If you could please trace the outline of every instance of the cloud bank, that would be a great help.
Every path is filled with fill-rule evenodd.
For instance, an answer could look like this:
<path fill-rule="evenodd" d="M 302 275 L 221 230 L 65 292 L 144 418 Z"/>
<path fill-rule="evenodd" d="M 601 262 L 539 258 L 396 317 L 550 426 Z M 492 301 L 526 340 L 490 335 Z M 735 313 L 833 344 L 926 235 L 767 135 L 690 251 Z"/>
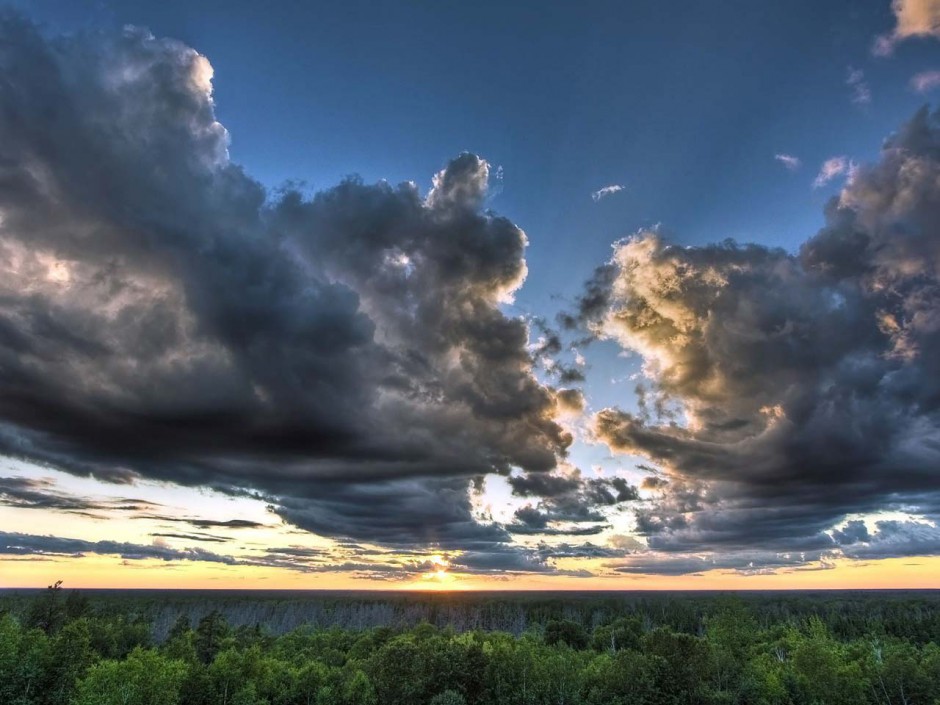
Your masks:
<path fill-rule="evenodd" d="M 612 339 L 642 356 L 650 387 L 640 414 L 609 407 L 593 416 L 593 435 L 616 452 L 641 456 L 665 471 L 670 481 L 652 503 L 637 510 L 638 529 L 652 549 L 673 553 L 719 551 L 722 566 L 760 548 L 762 556 L 747 555 L 747 564 L 785 565 L 780 556 L 895 555 L 940 553 L 936 523 L 940 514 L 940 220 L 940 115 L 923 109 L 886 142 L 879 163 L 861 167 L 826 208 L 827 225 L 795 253 L 732 241 L 700 247 L 673 246 L 651 231 L 617 243 L 611 263 L 599 269 L 581 302 L 580 318 L 597 337 Z M 829 530 L 847 517 L 891 509 L 922 517 L 911 525 L 884 524 L 875 543 L 836 540 Z"/>
<path fill-rule="evenodd" d="M 25 20 L 7 14 L 0 21 L 0 75 L 5 89 L 0 134 L 0 453 L 121 482 L 138 476 L 237 493 L 251 492 L 268 501 L 285 520 L 323 535 L 369 539 L 382 543 L 500 550 L 510 534 L 471 517 L 469 481 L 488 473 L 547 472 L 565 455 L 571 438 L 554 417 L 576 402 L 535 379 L 526 323 L 500 311 L 526 277 L 526 235 L 510 221 L 482 209 L 491 165 L 473 154 L 461 154 L 436 175 L 426 196 L 412 184 L 344 182 L 309 199 L 294 190 L 274 197 L 229 159 L 227 130 L 215 119 L 209 62 L 190 47 L 138 30 L 47 39 Z"/>
<path fill-rule="evenodd" d="M 578 313 L 563 318 L 644 357 L 646 381 L 638 413 L 609 407 L 589 417 L 592 438 L 656 466 L 639 490 L 621 478 L 586 478 L 563 464 L 572 438 L 560 419 L 586 413 L 582 371 L 555 361 L 565 345 L 551 330 L 530 346 L 528 324 L 503 312 L 526 277 L 526 236 L 517 225 L 484 208 L 492 167 L 476 154 L 460 154 L 435 175 L 426 195 L 413 184 L 366 184 L 354 177 L 309 198 L 294 190 L 272 195 L 228 157 L 228 132 L 215 118 L 209 62 L 190 47 L 139 30 L 48 39 L 16 15 L 0 17 L 0 70 L 5 96 L 0 118 L 0 453 L 119 483 L 142 477 L 262 499 L 285 521 L 317 534 L 380 548 L 316 557 L 286 546 L 252 559 L 164 546 L 164 538 L 221 542 L 215 536 L 161 532 L 153 546 L 8 533 L 0 537 L 0 554 L 61 556 L 85 553 L 388 576 L 425 572 L 425 560 L 386 560 L 377 550 L 407 556 L 430 546 L 451 553 L 451 566 L 464 572 L 585 574 L 555 567 L 559 558 L 605 558 L 611 573 L 802 569 L 810 561 L 940 553 L 940 314 L 940 117 L 923 110 L 886 143 L 880 163 L 859 168 L 841 156 L 824 163 L 815 185 L 851 176 L 826 209 L 827 226 L 795 253 L 743 243 L 678 248 L 651 231 L 617 243 L 613 259 L 589 282 Z M 197 529 L 258 528 L 256 523 L 167 516 L 140 499 L 106 503 L 72 497 L 38 481 L 0 478 L 0 504 L 68 512 L 124 511 Z M 492 472 L 503 475 L 520 506 L 506 525 L 480 518 L 472 490 Z M 548 537 L 596 536 L 610 528 L 610 515 L 631 506 L 640 540 L 550 545 Z M 864 522 L 856 517 L 886 509 L 910 517 Z M 566 386 L 558 390 L 535 376 L 536 363 Z M 591 195 L 597 201 L 624 188 L 612 184 Z M 788 169 L 800 166 L 795 157 L 776 155 Z"/>

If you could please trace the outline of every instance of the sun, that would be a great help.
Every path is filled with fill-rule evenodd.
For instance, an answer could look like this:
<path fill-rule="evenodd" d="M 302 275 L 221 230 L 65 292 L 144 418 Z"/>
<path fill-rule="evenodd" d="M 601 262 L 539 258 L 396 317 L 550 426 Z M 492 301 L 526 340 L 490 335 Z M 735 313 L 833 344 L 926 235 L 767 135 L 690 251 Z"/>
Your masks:
<path fill-rule="evenodd" d="M 429 570 L 421 575 L 421 582 L 424 587 L 429 587 L 433 589 L 445 588 L 452 584 L 456 578 L 448 572 L 449 563 L 445 556 L 439 554 L 435 554 L 428 557 Z"/>

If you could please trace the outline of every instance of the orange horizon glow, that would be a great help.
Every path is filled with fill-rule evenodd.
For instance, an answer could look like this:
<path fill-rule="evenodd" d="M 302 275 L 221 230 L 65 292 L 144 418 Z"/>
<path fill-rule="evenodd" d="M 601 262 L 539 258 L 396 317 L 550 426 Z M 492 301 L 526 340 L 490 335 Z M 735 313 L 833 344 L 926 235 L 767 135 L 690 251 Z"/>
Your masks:
<path fill-rule="evenodd" d="M 762 575 L 746 575 L 724 570 L 715 570 L 697 575 L 673 576 L 642 575 L 581 578 L 531 575 L 515 575 L 496 578 L 449 572 L 420 576 L 410 581 L 387 581 L 360 579 L 350 574 L 314 575 L 249 566 L 205 566 L 193 563 L 166 563 L 149 560 L 123 565 L 118 557 L 91 556 L 83 558 L 44 560 L 0 560 L 0 588 L 13 589 L 42 588 L 61 579 L 66 589 L 307 590 L 350 590 L 384 592 L 407 591 L 421 592 L 542 591 L 651 591 L 858 590 L 862 589 L 881 590 L 936 589 L 940 586 L 940 557 L 891 558 L 867 562 L 842 559 L 833 568 L 821 570 L 791 570 Z"/>

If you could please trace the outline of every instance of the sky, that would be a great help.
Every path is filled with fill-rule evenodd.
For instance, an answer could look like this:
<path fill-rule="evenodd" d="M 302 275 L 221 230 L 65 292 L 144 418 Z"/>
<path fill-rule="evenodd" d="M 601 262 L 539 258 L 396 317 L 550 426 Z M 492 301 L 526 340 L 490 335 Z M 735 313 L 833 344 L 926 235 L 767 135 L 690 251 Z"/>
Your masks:
<path fill-rule="evenodd" d="M 728 589 L 936 587 L 940 574 L 940 117 L 940 1 L 824 2 L 342 3 L 39 1 L 7 4 L 0 24 L 0 586 L 98 587 L 469 589 Z"/>

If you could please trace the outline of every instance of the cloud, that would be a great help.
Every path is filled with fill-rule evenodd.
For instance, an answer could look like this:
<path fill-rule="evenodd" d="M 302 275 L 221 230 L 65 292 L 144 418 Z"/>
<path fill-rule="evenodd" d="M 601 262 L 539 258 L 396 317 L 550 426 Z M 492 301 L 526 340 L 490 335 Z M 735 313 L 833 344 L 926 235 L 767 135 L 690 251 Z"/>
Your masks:
<path fill-rule="evenodd" d="M 877 37 L 873 46 L 873 53 L 878 56 L 888 56 L 892 54 L 896 45 L 902 41 L 911 38 L 940 38 L 940 0 L 892 0 L 892 10 L 897 24 L 891 33 Z"/>
<path fill-rule="evenodd" d="M 90 541 L 78 539 L 16 533 L 0 532 L 0 555 L 30 555 L 80 557 L 86 554 L 115 555 L 127 560 L 197 561 L 233 565 L 243 564 L 233 557 L 214 553 L 197 547 L 177 549 L 158 544 L 145 545 L 114 541 Z"/>
<path fill-rule="evenodd" d="M 577 389 L 561 389 L 556 393 L 556 398 L 559 408 L 564 412 L 576 414 L 582 412 L 585 407 L 585 401 L 583 393 Z"/>
<path fill-rule="evenodd" d="M 581 489 L 583 483 L 579 475 L 571 475 L 567 476 L 542 474 L 534 474 L 521 476 L 509 477 L 508 482 L 514 494 L 525 497 L 531 496 L 548 497 L 556 497 L 575 492 Z"/>
<path fill-rule="evenodd" d="M 184 540 L 195 541 L 218 543 L 228 542 L 230 539 L 223 537 L 215 536 L 204 534 L 182 534 L 172 533 L 154 532 L 149 535 L 158 538 L 172 538 Z"/>
<path fill-rule="evenodd" d="M 904 528 L 905 539 L 887 540 L 901 529 L 886 524 L 877 555 L 909 555 L 909 551 L 932 551 L 933 530 L 923 526 L 940 518 L 940 314 L 940 115 L 922 109 L 885 142 L 879 162 L 862 166 L 826 208 L 826 225 L 795 252 L 730 241 L 706 246 L 676 246 L 650 231 L 616 243 L 612 262 L 600 268 L 586 290 L 576 320 L 599 338 L 611 339 L 642 356 L 647 398 L 661 400 L 676 413 L 639 414 L 612 406 L 593 415 L 592 434 L 616 452 L 641 457 L 659 468 L 670 482 L 650 501 L 636 507 L 637 529 L 655 554 L 717 554 L 716 567 L 734 567 L 755 545 L 773 553 L 822 557 L 835 550 L 854 558 L 876 550 L 837 543 L 829 532 L 848 516 L 894 509 L 923 517 L 923 523 Z M 770 555 L 762 565 L 777 565 Z"/>
<path fill-rule="evenodd" d="M 646 490 L 655 491 L 665 488 L 670 483 L 665 478 L 657 476 L 648 476 L 643 478 L 641 484 L 641 488 Z"/>
<path fill-rule="evenodd" d="M 334 560 L 331 556 L 294 556 L 273 551 L 261 556 L 234 556 L 215 553 L 199 547 L 175 548 L 168 546 L 162 539 L 163 535 L 157 534 L 153 544 L 145 545 L 114 541 L 94 541 L 45 535 L 0 532 L 0 556 L 30 556 L 34 558 L 65 557 L 75 559 L 90 555 L 119 556 L 124 562 L 133 561 L 158 560 L 169 563 L 182 561 L 212 563 L 230 566 L 286 569 L 303 573 L 348 572 L 357 577 L 372 579 L 407 579 L 427 569 L 421 561 L 403 561 L 399 562 L 379 561 Z M 190 540 L 208 540 L 204 538 L 173 536 Z"/>
<path fill-rule="evenodd" d="M 836 156 L 825 161 L 822 165 L 818 174 L 813 183 L 813 188 L 821 188 L 839 176 L 851 174 L 852 164 L 846 156 Z"/>
<path fill-rule="evenodd" d="M 910 85 L 912 89 L 919 93 L 928 93 L 940 87 L 940 70 L 930 70 L 921 72 L 913 76 L 910 81 Z"/>
<path fill-rule="evenodd" d="M 876 529 L 874 533 L 860 532 L 856 535 L 852 535 L 843 530 L 839 537 L 844 545 L 842 550 L 844 554 L 856 559 L 877 559 L 889 557 L 932 556 L 940 555 L 940 527 L 937 523 L 925 521 L 911 521 L 884 520 L 876 522 Z M 857 530 L 856 526 L 849 530 Z"/>
<path fill-rule="evenodd" d="M 0 477 L 0 506 L 34 509 L 41 509 L 82 514 L 91 514 L 95 512 L 132 512 L 151 511 L 158 509 L 160 505 L 138 498 L 124 498 L 94 499 L 61 492 L 51 480 L 20 477 Z"/>
<path fill-rule="evenodd" d="M 855 69 L 849 66 L 846 83 L 852 90 L 851 101 L 857 105 L 867 105 L 871 103 L 872 97 L 870 88 L 865 80 L 864 73 L 861 69 Z"/>
<path fill-rule="evenodd" d="M 801 160 L 797 157 L 783 153 L 778 153 L 773 157 L 788 170 L 792 172 L 798 171 L 802 164 Z"/>
<path fill-rule="evenodd" d="M 603 567 L 616 573 L 629 574 L 653 574 L 675 576 L 701 574 L 712 570 L 733 571 L 743 575 L 758 575 L 783 569 L 799 570 L 817 566 L 823 556 L 815 555 L 810 557 L 803 555 L 782 554 L 764 551 L 748 551 L 734 554 L 719 554 L 711 553 L 662 556 L 655 553 L 645 552 L 637 552 L 625 558 L 606 563 Z"/>
<path fill-rule="evenodd" d="M 511 534 L 568 535 L 591 535 L 599 533 L 607 527 L 608 518 L 602 509 L 609 508 L 639 499 L 637 488 L 621 477 L 603 478 L 583 478 L 578 470 L 567 475 L 535 474 L 508 477 L 508 482 L 515 496 L 539 499 L 536 504 L 528 504 L 516 510 L 512 522 L 505 527 Z"/>
<path fill-rule="evenodd" d="M 266 527 L 261 523 L 244 519 L 215 520 L 187 517 L 180 517 L 161 515 L 141 515 L 135 518 L 152 520 L 166 522 L 185 523 L 197 528 L 204 529 L 217 528 L 240 529 L 253 529 Z"/>
<path fill-rule="evenodd" d="M 26 21 L 7 14 L 0 21 L 0 75 L 5 85 L 0 141 L 0 453 L 125 483 L 139 477 L 260 496 L 285 520 L 329 536 L 363 537 L 396 545 L 429 542 L 454 547 L 504 541 L 506 532 L 475 522 L 466 493 L 472 479 L 493 472 L 548 472 L 564 457 L 572 437 L 556 421 L 562 401 L 534 376 L 526 322 L 502 312 L 526 276 L 526 236 L 515 223 L 483 209 L 491 167 L 475 154 L 460 154 L 437 173 L 426 196 L 413 185 L 366 184 L 354 178 L 308 198 L 295 191 L 269 194 L 227 155 L 228 133 L 215 117 L 209 61 L 188 46 L 131 27 L 118 34 L 81 33 L 48 41 Z"/>
<path fill-rule="evenodd" d="M 619 557 L 623 553 L 619 549 L 596 545 L 590 542 L 579 544 L 564 543 L 552 544 L 540 543 L 538 549 L 539 555 L 546 559 L 571 558 L 584 558 L 591 559 Z"/>
<path fill-rule="evenodd" d="M 603 187 L 596 191 L 591 193 L 591 197 L 594 202 L 598 202 L 604 198 L 625 190 L 625 186 L 618 184 L 612 184 L 607 186 Z"/>
<path fill-rule="evenodd" d="M 409 580 L 420 574 L 435 571 L 440 567 L 426 555 L 391 554 L 362 548 L 315 549 L 295 547 L 273 547 L 260 554 L 235 556 L 217 553 L 198 547 L 175 548 L 167 545 L 163 537 L 207 541 L 205 537 L 169 534 L 154 534 L 156 540 L 150 545 L 113 541 L 92 541 L 47 535 L 0 532 L 0 555 L 5 561 L 25 558 L 44 559 L 63 557 L 77 559 L 90 555 L 116 556 L 125 561 L 159 560 L 169 563 L 182 561 L 212 563 L 230 566 L 288 570 L 303 573 L 350 573 L 356 578 L 374 580 Z M 584 577 L 586 572 L 557 569 L 553 562 L 557 557 L 567 557 L 572 551 L 552 551 L 517 548 L 507 550 L 498 548 L 466 552 L 449 558 L 448 565 L 458 572 L 483 574 L 491 572 L 558 574 Z"/>

